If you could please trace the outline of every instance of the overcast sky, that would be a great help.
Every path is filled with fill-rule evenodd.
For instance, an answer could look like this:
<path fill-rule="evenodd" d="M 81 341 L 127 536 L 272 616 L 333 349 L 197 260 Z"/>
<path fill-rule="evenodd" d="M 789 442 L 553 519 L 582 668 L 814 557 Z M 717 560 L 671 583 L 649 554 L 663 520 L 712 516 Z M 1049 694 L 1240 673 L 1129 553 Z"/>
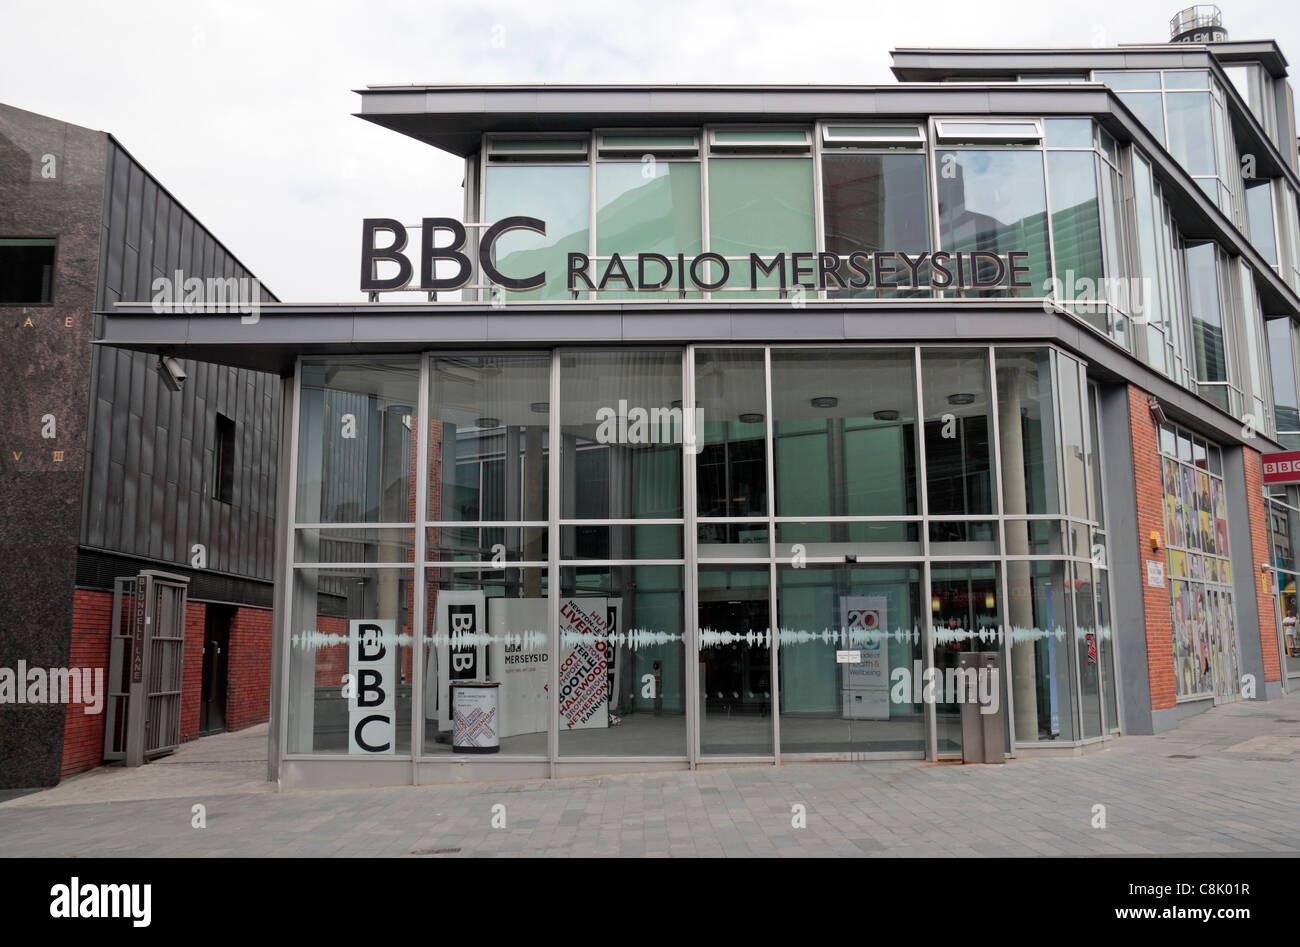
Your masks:
<path fill-rule="evenodd" d="M 545 82 L 888 83 L 891 47 L 1110 45 L 1168 40 L 1168 20 L 1185 3 L 1132 0 L 1085 2 L 931 0 L 927 4 L 776 0 L 647 0 L 482 2 L 229 2 L 225 0 L 66 2 L 62 0 L 0 0 L 0 102 L 112 133 L 282 300 L 353 301 L 363 298 L 357 288 L 360 222 L 363 217 L 461 216 L 461 160 L 354 117 L 361 100 L 353 91 L 368 84 Z M 1219 4 L 1231 39 L 1275 39 L 1294 63 L 1300 61 L 1300 5 L 1228 0 Z"/>

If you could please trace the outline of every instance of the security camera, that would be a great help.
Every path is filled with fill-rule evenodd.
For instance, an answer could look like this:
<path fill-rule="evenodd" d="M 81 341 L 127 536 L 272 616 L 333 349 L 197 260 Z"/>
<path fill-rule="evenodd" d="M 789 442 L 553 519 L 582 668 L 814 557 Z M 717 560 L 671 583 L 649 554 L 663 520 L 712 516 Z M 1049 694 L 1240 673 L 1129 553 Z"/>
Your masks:
<path fill-rule="evenodd" d="M 169 356 L 160 358 L 156 366 L 156 370 L 166 387 L 173 392 L 180 392 L 187 378 L 187 374 L 177 359 Z"/>

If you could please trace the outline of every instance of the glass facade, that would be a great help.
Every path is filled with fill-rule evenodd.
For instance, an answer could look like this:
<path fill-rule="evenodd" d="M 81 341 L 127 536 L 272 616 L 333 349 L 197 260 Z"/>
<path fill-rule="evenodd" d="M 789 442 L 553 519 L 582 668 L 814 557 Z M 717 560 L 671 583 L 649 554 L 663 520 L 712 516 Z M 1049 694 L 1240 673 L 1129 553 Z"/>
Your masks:
<path fill-rule="evenodd" d="M 285 751 L 292 757 L 417 757 L 434 763 L 459 759 L 468 683 L 493 685 L 492 723 L 502 760 L 675 760 L 961 753 L 961 653 L 993 652 L 1002 670 L 979 694 L 1006 709 L 1006 735 L 1021 744 L 1096 739 L 1118 726 L 1093 404 L 1082 363 L 1050 347 L 906 346 L 714 346 L 429 354 L 405 359 L 306 359 L 300 367 Z"/>

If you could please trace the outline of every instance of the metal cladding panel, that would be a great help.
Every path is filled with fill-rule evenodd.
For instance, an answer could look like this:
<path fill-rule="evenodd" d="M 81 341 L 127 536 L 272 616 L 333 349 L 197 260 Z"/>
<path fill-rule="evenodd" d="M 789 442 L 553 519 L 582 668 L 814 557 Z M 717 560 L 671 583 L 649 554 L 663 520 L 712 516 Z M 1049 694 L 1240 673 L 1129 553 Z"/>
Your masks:
<path fill-rule="evenodd" d="M 98 550 L 188 566 L 194 544 L 206 545 L 209 569 L 268 580 L 273 570 L 269 555 L 260 555 L 273 539 L 281 389 L 275 379 L 258 372 L 181 359 L 188 378 L 179 395 L 168 390 L 155 371 L 156 354 L 97 347 L 92 369 L 98 385 L 89 423 L 86 492 L 80 542 Z M 110 139 L 107 208 L 103 231 L 107 264 L 101 276 L 98 308 L 107 309 L 118 298 L 145 303 L 152 298 L 155 277 L 174 279 L 177 269 L 187 278 L 252 278 L 252 274 L 121 147 Z M 236 478 L 233 506 L 215 499 L 215 415 L 218 411 L 236 422 Z M 185 325 L 155 323 L 159 343 L 184 342 L 187 336 Z M 274 296 L 261 287 L 262 301 L 274 301 Z"/>

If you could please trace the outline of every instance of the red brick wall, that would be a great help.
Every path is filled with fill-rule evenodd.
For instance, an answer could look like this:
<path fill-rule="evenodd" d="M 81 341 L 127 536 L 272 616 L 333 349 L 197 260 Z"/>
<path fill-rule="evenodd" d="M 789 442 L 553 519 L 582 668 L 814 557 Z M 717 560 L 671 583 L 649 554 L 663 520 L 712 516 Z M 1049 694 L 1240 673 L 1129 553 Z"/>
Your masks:
<path fill-rule="evenodd" d="M 1263 496 L 1262 465 L 1260 452 L 1243 447 L 1243 456 L 1251 534 L 1251 579 L 1255 588 L 1259 638 L 1262 651 L 1265 681 L 1280 682 L 1281 674 L 1274 608 L 1271 583 L 1266 593 L 1261 578 L 1261 565 L 1271 562 L 1269 547 L 1270 543 L 1266 507 Z M 1249 634 L 1251 629 L 1243 628 L 1238 630 L 1241 637 Z M 1270 583 L 1276 580 L 1276 574 L 1270 574 Z M 1234 561 L 1234 568 L 1240 566 Z"/>
<path fill-rule="evenodd" d="M 347 670 L 347 655 L 346 638 L 348 631 L 348 621 L 342 618 L 326 616 L 318 616 L 315 629 L 324 634 L 344 635 L 344 641 L 335 646 L 318 649 L 315 653 L 315 664 L 314 683 L 316 687 L 338 687 L 342 685 L 342 679 Z"/>
<path fill-rule="evenodd" d="M 69 703 L 65 715 L 62 775 L 66 776 L 99 766 L 103 758 L 104 729 L 107 706 L 109 647 L 111 631 L 112 593 L 76 590 L 74 594 L 73 622 L 69 666 L 75 668 L 99 668 L 103 670 L 103 708 L 99 714 L 85 714 L 83 704 Z"/>
<path fill-rule="evenodd" d="M 206 606 L 201 602 L 188 601 L 186 605 L 181 711 L 180 741 L 184 742 L 198 738 L 200 719 L 203 651 L 205 638 Z"/>
<path fill-rule="evenodd" d="M 227 673 L 226 730 L 234 731 L 269 720 L 272 631 L 272 614 L 270 610 L 244 607 L 236 609 L 230 621 Z"/>
<path fill-rule="evenodd" d="M 1145 620 L 1145 631 L 1151 705 L 1154 710 L 1171 708 L 1176 705 L 1176 699 L 1171 608 L 1168 588 L 1155 588 L 1146 584 L 1146 561 L 1153 560 L 1165 564 L 1166 556 L 1163 550 L 1155 552 L 1151 549 L 1150 536 L 1154 531 L 1161 537 L 1162 548 L 1169 538 L 1164 535 L 1162 474 L 1158 446 L 1158 430 L 1147 403 L 1148 394 L 1131 384 L 1128 388 L 1129 408 L 1136 490 L 1139 551 Z"/>

